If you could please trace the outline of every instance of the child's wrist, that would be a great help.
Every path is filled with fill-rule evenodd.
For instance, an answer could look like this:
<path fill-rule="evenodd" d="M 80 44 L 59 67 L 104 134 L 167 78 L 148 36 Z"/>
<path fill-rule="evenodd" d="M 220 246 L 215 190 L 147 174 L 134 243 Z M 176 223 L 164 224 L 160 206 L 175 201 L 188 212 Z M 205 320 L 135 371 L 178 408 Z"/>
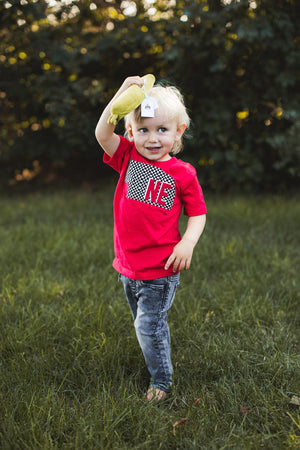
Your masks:
<path fill-rule="evenodd" d="M 182 240 L 180 241 L 185 242 L 193 246 L 194 248 L 197 243 L 197 240 L 195 238 L 188 236 L 183 236 Z"/>

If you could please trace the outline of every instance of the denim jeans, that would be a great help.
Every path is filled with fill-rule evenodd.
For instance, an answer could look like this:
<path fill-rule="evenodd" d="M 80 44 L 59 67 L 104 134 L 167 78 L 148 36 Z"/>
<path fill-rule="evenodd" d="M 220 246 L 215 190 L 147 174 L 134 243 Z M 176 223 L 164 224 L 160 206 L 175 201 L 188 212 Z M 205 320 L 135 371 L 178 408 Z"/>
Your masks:
<path fill-rule="evenodd" d="M 119 275 L 119 279 L 122 281 L 127 299 L 133 316 L 137 338 L 144 356 L 146 364 L 151 376 L 150 386 L 160 389 L 168 393 L 172 384 L 172 377 L 173 369 L 171 359 L 170 337 L 169 328 L 167 322 L 167 313 L 171 306 L 179 283 L 179 273 L 169 276 L 152 280 L 139 281 L 128 278 L 123 275 Z"/>

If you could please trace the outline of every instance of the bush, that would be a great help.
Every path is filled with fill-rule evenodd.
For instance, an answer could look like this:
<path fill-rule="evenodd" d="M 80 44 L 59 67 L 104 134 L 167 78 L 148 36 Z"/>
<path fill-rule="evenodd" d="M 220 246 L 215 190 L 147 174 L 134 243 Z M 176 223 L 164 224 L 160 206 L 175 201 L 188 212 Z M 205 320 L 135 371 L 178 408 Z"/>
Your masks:
<path fill-rule="evenodd" d="M 240 1 L 203 1 L 176 2 L 176 6 L 168 6 L 168 2 L 155 2 L 150 6 L 141 1 L 128 3 L 124 2 L 78 1 L 68 5 L 58 2 L 55 8 L 50 9 L 46 1 L 37 2 L 8 0 L 0 5 L 2 27 L 0 46 L 1 73 L 0 78 L 1 120 L 3 124 L 0 133 L 0 168 L 2 175 L 11 178 L 27 169 L 34 175 L 34 167 L 62 167 L 74 162 L 94 167 L 94 161 L 99 158 L 94 129 L 101 111 L 125 77 L 134 74 L 154 73 L 158 80 L 166 80 L 177 85 L 182 89 L 193 120 L 192 136 L 186 143 L 183 158 L 190 161 L 198 168 L 202 184 L 217 190 L 232 188 L 262 189 L 274 187 L 287 188 L 299 182 L 299 172 L 295 167 L 299 160 L 299 147 L 294 145 L 299 133 L 299 109 L 295 97 L 297 66 L 299 59 L 299 39 L 296 32 L 296 2 L 292 0 L 279 0 L 274 7 L 272 0 Z"/>

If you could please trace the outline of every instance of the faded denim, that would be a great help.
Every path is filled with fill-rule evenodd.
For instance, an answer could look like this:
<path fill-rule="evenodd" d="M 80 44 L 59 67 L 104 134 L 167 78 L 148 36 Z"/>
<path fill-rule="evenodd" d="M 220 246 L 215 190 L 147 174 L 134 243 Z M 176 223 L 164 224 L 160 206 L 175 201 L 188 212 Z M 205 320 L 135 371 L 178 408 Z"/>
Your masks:
<path fill-rule="evenodd" d="M 176 290 L 179 284 L 179 273 L 169 276 L 152 280 L 141 281 L 130 279 L 123 275 L 119 275 L 119 279 L 123 282 L 124 289 L 133 317 L 137 338 L 143 353 L 145 361 L 151 376 L 150 386 L 152 386 L 168 393 L 172 384 L 172 377 L 173 369 L 171 359 L 170 334 L 167 322 L 167 314 L 173 302 Z"/>

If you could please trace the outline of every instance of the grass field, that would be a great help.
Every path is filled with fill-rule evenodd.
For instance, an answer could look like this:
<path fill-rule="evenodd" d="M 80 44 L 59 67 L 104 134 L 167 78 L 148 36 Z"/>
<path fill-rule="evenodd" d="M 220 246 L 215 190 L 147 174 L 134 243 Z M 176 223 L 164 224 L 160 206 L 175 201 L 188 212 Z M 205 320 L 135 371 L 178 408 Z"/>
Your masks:
<path fill-rule="evenodd" d="M 300 448 L 300 407 L 290 402 L 300 397 L 299 317 L 300 231 L 300 196 L 284 197 L 254 197 L 205 195 L 209 213 L 204 234 L 196 249 L 190 271 L 184 273 L 169 318 L 171 332 L 174 370 L 173 392 L 168 402 L 160 406 L 145 403 L 142 398 L 148 383 L 148 376 L 135 336 L 130 313 L 121 286 L 113 269 L 112 212 L 113 186 L 108 185 L 100 191 L 67 190 L 53 192 L 18 194 L 0 193 L 0 449 L 34 449 L 271 449 Z"/>

